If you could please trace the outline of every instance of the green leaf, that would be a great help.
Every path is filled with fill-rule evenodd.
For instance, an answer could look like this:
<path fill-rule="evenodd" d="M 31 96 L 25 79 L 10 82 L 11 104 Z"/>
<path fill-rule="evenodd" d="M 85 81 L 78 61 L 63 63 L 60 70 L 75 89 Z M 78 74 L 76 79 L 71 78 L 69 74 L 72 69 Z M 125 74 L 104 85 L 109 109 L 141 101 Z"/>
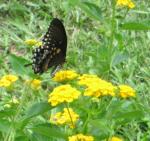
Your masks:
<path fill-rule="evenodd" d="M 48 137 L 37 133 L 35 132 L 34 131 L 30 137 L 30 140 L 33 141 L 53 141 L 53 138 Z"/>
<path fill-rule="evenodd" d="M 145 14 L 143 15 L 147 14 L 150 14 L 150 12 L 149 11 L 137 10 L 132 10 L 132 13 L 141 14 Z"/>
<path fill-rule="evenodd" d="M 17 74 L 24 75 L 28 75 L 33 77 L 34 76 L 35 76 L 32 71 L 28 68 L 23 65 L 30 63 L 27 61 L 27 60 L 19 56 L 17 56 L 13 54 L 9 55 L 9 62 L 10 62 L 13 69 Z"/>
<path fill-rule="evenodd" d="M 143 111 L 139 110 L 135 110 L 133 111 L 125 112 L 125 111 L 121 113 L 117 113 L 113 116 L 115 120 L 116 119 L 117 120 L 118 119 L 122 119 L 129 120 L 142 119 L 140 118 L 144 117 L 144 115 Z"/>
<path fill-rule="evenodd" d="M 68 0 L 69 5 L 73 6 L 73 7 L 79 4 L 80 0 Z"/>
<path fill-rule="evenodd" d="M 9 117 L 15 114 L 16 112 L 16 110 L 12 109 L 4 109 L 6 110 L 1 110 L 0 113 L 0 118 L 7 117 Z"/>
<path fill-rule="evenodd" d="M 129 23 L 125 23 L 120 26 L 122 28 L 120 29 L 127 30 L 150 30 L 150 21 L 149 23 L 147 22 L 143 22 L 139 23 L 135 22 L 127 22 Z"/>
<path fill-rule="evenodd" d="M 6 120 L 0 119 L 0 131 L 3 132 L 7 133 L 10 128 L 10 122 Z"/>
<path fill-rule="evenodd" d="M 39 102 L 41 103 L 36 103 L 34 104 L 28 109 L 24 118 L 26 119 L 31 118 L 44 113 L 47 112 L 47 111 L 52 109 L 54 107 L 49 106 L 51 105 L 46 102 Z"/>
<path fill-rule="evenodd" d="M 108 110 L 107 108 L 107 113 L 105 117 L 108 120 L 113 120 L 117 123 L 121 123 L 119 124 L 126 122 L 124 123 L 128 123 L 134 120 L 136 120 L 140 119 L 144 117 L 144 111 L 141 111 L 143 110 L 139 108 L 141 107 L 135 107 L 135 102 L 133 101 L 122 100 L 120 101 L 116 99 L 112 100 L 110 104 Z"/>
<path fill-rule="evenodd" d="M 16 137 L 15 140 L 16 141 L 29 141 L 29 139 L 25 136 L 18 136 L 20 137 Z"/>
<path fill-rule="evenodd" d="M 112 99 L 112 100 L 108 108 L 107 109 L 105 117 L 107 120 L 110 120 L 114 118 L 115 120 L 114 116 L 117 114 L 119 114 L 123 112 L 121 111 L 126 112 L 128 112 L 132 110 L 133 108 L 133 103 L 129 101 L 120 101 L 116 98 Z"/>
<path fill-rule="evenodd" d="M 117 55 L 116 53 L 112 60 L 111 66 L 113 67 L 127 60 L 128 59 L 128 55 L 124 53 L 118 53 Z"/>
<path fill-rule="evenodd" d="M 44 124 L 38 125 L 36 126 L 31 128 L 33 131 L 37 133 L 48 137 L 52 137 L 57 138 L 66 139 L 67 137 L 67 135 L 63 132 L 65 131 L 61 131 L 60 128 L 59 128 L 55 126 L 51 126 L 51 125 L 47 123 L 48 124 Z"/>
<path fill-rule="evenodd" d="M 88 132 L 92 135 L 102 140 L 103 139 L 105 139 L 110 133 L 111 132 L 108 121 L 104 119 L 94 119 L 96 120 L 91 120 L 88 125 Z"/>
<path fill-rule="evenodd" d="M 96 5 L 92 3 L 87 2 L 83 2 L 79 4 L 80 8 L 92 18 L 96 19 L 97 20 L 102 20 L 102 16 L 101 13 L 102 13 L 100 8 Z"/>

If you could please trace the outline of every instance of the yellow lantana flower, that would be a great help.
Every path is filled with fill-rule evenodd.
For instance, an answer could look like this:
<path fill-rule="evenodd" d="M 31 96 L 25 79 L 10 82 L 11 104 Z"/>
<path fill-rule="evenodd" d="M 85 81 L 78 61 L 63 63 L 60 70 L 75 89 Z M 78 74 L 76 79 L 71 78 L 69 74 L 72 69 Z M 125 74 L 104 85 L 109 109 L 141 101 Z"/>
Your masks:
<path fill-rule="evenodd" d="M 79 79 L 78 84 L 81 85 L 89 86 L 93 84 L 94 83 L 95 84 L 96 83 L 100 83 L 98 82 L 102 80 L 96 75 L 88 74 L 84 74 L 77 79 Z"/>
<path fill-rule="evenodd" d="M 33 79 L 31 82 L 31 87 L 32 89 L 37 90 L 41 88 L 41 80 L 37 79 Z"/>
<path fill-rule="evenodd" d="M 113 136 L 115 137 L 113 137 L 108 141 L 123 141 L 121 138 L 117 137 Z"/>
<path fill-rule="evenodd" d="M 87 96 L 91 96 L 98 97 L 102 96 L 107 95 L 115 96 L 115 89 L 117 88 L 110 83 L 106 81 L 99 78 L 98 76 L 94 75 L 85 74 L 80 77 L 79 78 L 79 85 L 84 85 L 88 87 L 85 90 L 84 95 Z"/>
<path fill-rule="evenodd" d="M 120 89 L 119 96 L 121 96 L 122 98 L 135 97 L 136 93 L 135 95 L 135 90 L 129 86 L 127 85 L 119 85 L 119 91 Z"/>
<path fill-rule="evenodd" d="M 80 93 L 81 92 L 77 90 L 74 88 L 70 86 L 72 85 L 67 84 L 69 85 L 62 85 L 57 87 L 49 94 L 49 98 L 48 101 L 52 106 L 56 106 L 57 105 L 64 102 L 71 102 L 79 97 Z"/>
<path fill-rule="evenodd" d="M 38 79 L 35 79 L 31 80 L 26 80 L 25 84 L 29 85 L 33 90 L 37 90 L 41 88 L 41 85 L 42 81 Z"/>
<path fill-rule="evenodd" d="M 135 7 L 135 5 L 131 0 L 128 5 L 129 8 L 131 9 Z"/>
<path fill-rule="evenodd" d="M 131 1 L 133 0 L 117 0 L 117 5 L 120 6 L 126 6 L 131 9 L 135 7 L 135 4 Z"/>
<path fill-rule="evenodd" d="M 14 75 L 9 74 L 11 75 L 6 75 L 1 78 L 0 81 L 0 87 L 8 87 L 14 82 L 18 80 L 18 77 Z"/>
<path fill-rule="evenodd" d="M 69 137 L 69 141 L 94 141 L 94 137 L 93 136 L 89 136 L 81 134 L 76 134 L 78 135 L 71 136 Z"/>
<path fill-rule="evenodd" d="M 25 39 L 25 44 L 32 46 L 36 45 L 37 46 L 41 46 L 42 44 L 43 43 L 35 39 L 27 39 L 26 41 Z"/>
<path fill-rule="evenodd" d="M 91 96 L 98 97 L 108 95 L 115 96 L 115 93 L 116 87 L 114 86 L 110 83 L 104 80 L 101 80 L 97 83 L 93 83 L 93 84 L 88 86 L 85 90 L 84 95 L 87 96 Z"/>
<path fill-rule="evenodd" d="M 14 75 L 6 75 L 1 78 L 9 81 L 12 82 L 14 82 L 18 80 L 18 77 Z"/>
<path fill-rule="evenodd" d="M 58 72 L 57 72 L 54 77 L 53 80 L 57 82 L 62 82 L 63 81 L 75 79 L 78 75 L 75 71 L 71 70 L 63 70 Z"/>
<path fill-rule="evenodd" d="M 66 109 L 68 108 L 64 108 L 63 111 L 64 112 L 59 112 L 51 116 L 50 121 L 51 122 L 57 125 L 68 125 L 72 128 L 74 128 L 74 126 L 76 122 L 79 118 L 79 115 L 74 112 L 72 108 Z"/>
<path fill-rule="evenodd" d="M 9 87 L 11 84 L 11 82 L 5 79 L 0 79 L 0 87 Z"/>

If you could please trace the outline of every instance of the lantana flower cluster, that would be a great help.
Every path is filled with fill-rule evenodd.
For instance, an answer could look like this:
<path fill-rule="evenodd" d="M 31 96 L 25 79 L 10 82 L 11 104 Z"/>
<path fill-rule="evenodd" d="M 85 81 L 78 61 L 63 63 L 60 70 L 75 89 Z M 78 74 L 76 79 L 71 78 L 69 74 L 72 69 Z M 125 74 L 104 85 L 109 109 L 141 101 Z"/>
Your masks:
<path fill-rule="evenodd" d="M 123 141 L 121 138 L 114 136 L 110 139 L 108 140 L 110 141 Z"/>
<path fill-rule="evenodd" d="M 119 85 L 119 87 L 120 93 L 119 93 L 122 98 L 135 97 L 135 90 L 129 86 L 125 85 Z"/>
<path fill-rule="evenodd" d="M 94 137 L 92 136 L 85 135 L 81 134 L 76 134 L 78 135 L 74 135 L 69 137 L 69 141 L 94 141 Z"/>
<path fill-rule="evenodd" d="M 80 97 L 81 92 L 77 90 L 78 89 L 72 87 L 71 85 L 67 84 L 66 85 L 62 85 L 55 88 L 52 92 L 52 93 L 49 94 L 49 97 L 48 102 L 51 103 L 52 106 L 55 106 L 61 103 L 67 102 L 68 103 L 72 102 L 73 100 L 78 99 L 79 95 Z"/>
<path fill-rule="evenodd" d="M 10 74 L 8 75 L 3 76 L 0 80 L 0 87 L 8 87 L 16 81 L 18 80 L 18 77 L 14 75 Z"/>
<path fill-rule="evenodd" d="M 86 74 L 80 75 L 78 74 L 74 71 L 68 71 L 70 70 L 64 71 L 64 70 L 56 73 L 53 79 L 54 81 L 59 82 L 64 82 L 68 84 L 63 84 L 53 89 L 53 90 L 49 95 L 48 102 L 53 106 L 57 106 L 58 104 L 65 103 L 64 105 L 67 105 L 67 103 L 70 103 L 77 99 L 81 96 L 81 92 L 74 87 L 73 87 L 69 84 L 70 80 L 76 79 L 77 84 L 79 88 L 78 89 L 82 88 L 82 91 L 84 88 L 83 96 L 89 96 L 93 98 L 99 98 L 103 96 L 119 96 L 123 98 L 134 97 L 135 97 L 135 90 L 129 86 L 127 85 L 122 85 L 116 86 L 109 82 L 100 78 L 96 75 Z M 59 112 L 51 116 L 50 121 L 55 124 L 58 125 L 68 125 L 72 128 L 74 128 L 76 123 L 79 118 L 79 115 L 74 112 L 71 108 L 67 107 L 61 112 Z M 69 141 L 76 141 L 80 140 L 87 141 L 94 141 L 94 137 L 81 134 L 77 134 L 69 137 Z M 120 138 L 114 137 L 109 140 L 111 141 L 122 141 Z"/>
<path fill-rule="evenodd" d="M 120 6 L 125 6 L 131 9 L 135 7 L 135 4 L 131 1 L 133 0 L 117 0 L 117 5 Z"/>
<path fill-rule="evenodd" d="M 34 79 L 32 80 L 28 80 L 27 79 L 26 84 L 30 85 L 30 87 L 34 90 L 38 90 L 42 87 L 41 86 L 42 81 L 38 79 Z"/>
<path fill-rule="evenodd" d="M 51 116 L 50 121 L 51 122 L 57 125 L 68 125 L 72 128 L 76 127 L 75 126 L 75 124 L 79 118 L 79 115 L 74 112 L 72 108 L 67 108 L 69 109 L 65 108 L 64 107 L 63 112 L 58 112 L 55 114 Z"/>
<path fill-rule="evenodd" d="M 87 96 L 91 96 L 98 97 L 102 96 L 107 95 L 115 96 L 115 91 L 116 87 L 111 84 L 111 83 L 101 79 L 98 77 L 94 75 L 91 75 L 85 74 L 80 77 L 79 78 L 79 85 L 84 85 L 88 88 L 85 89 L 84 95 Z"/>
<path fill-rule="evenodd" d="M 27 39 L 26 41 L 25 39 L 25 44 L 31 46 L 41 46 L 42 44 L 42 42 L 35 39 Z"/>
<path fill-rule="evenodd" d="M 135 90 L 131 87 L 127 85 L 122 85 L 116 86 L 109 82 L 100 78 L 96 75 L 86 74 L 81 75 L 81 76 L 74 71 L 61 71 L 57 73 L 56 73 L 55 77 L 52 79 L 58 82 L 61 82 L 66 81 L 70 78 L 70 80 L 76 78 L 78 75 L 78 79 L 77 84 L 81 86 L 85 86 L 84 94 L 82 95 L 86 96 L 90 96 L 98 98 L 102 96 L 119 96 L 123 98 L 134 97 L 135 97 Z M 74 88 L 69 84 L 65 84 L 67 85 L 62 85 L 55 88 L 54 89 L 49 95 L 49 99 L 48 101 L 52 104 L 50 105 L 55 106 L 58 104 L 65 102 L 71 102 L 76 99 L 80 96 L 81 92 Z M 69 76 L 71 75 L 76 77 L 70 77 Z M 119 90 L 118 94 L 115 93 Z"/>
<path fill-rule="evenodd" d="M 56 73 L 53 79 L 54 81 L 61 82 L 65 80 L 68 81 L 66 80 L 71 80 L 76 78 L 77 76 L 78 78 L 78 75 L 75 71 L 71 70 L 68 70 L 64 71 L 60 71 Z"/>

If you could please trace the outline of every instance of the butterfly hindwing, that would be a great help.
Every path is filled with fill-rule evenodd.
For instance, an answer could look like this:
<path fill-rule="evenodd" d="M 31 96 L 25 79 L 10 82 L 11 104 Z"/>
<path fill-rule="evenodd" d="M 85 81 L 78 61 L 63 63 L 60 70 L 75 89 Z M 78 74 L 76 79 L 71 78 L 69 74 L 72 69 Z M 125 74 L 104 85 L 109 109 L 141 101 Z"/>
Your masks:
<path fill-rule="evenodd" d="M 42 42 L 42 46 L 36 48 L 33 52 L 33 64 L 32 62 L 34 72 L 37 73 L 42 73 L 44 72 L 49 68 L 53 66 L 57 66 L 63 64 L 65 61 L 66 56 L 67 42 L 67 38 L 65 29 L 62 23 L 59 19 L 55 18 L 56 19 L 53 19 L 48 29 L 48 30 L 44 36 Z"/>

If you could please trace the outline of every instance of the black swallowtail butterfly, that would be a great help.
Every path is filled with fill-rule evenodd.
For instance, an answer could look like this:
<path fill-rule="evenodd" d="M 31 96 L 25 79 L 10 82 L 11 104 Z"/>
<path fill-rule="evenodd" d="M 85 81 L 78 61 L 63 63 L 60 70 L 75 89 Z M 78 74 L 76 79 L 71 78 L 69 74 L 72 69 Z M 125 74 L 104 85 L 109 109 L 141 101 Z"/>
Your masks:
<path fill-rule="evenodd" d="M 42 40 L 42 45 L 38 47 L 33 50 L 32 64 L 32 68 L 33 68 L 35 74 L 41 74 L 46 71 L 51 67 L 54 67 L 52 72 L 52 76 L 54 75 L 57 70 L 57 69 L 61 67 L 65 61 L 66 56 L 67 44 L 67 37 L 65 29 L 63 24 L 59 19 L 55 18 L 51 21 L 51 22 L 49 27 L 48 30 L 44 36 Z"/>

